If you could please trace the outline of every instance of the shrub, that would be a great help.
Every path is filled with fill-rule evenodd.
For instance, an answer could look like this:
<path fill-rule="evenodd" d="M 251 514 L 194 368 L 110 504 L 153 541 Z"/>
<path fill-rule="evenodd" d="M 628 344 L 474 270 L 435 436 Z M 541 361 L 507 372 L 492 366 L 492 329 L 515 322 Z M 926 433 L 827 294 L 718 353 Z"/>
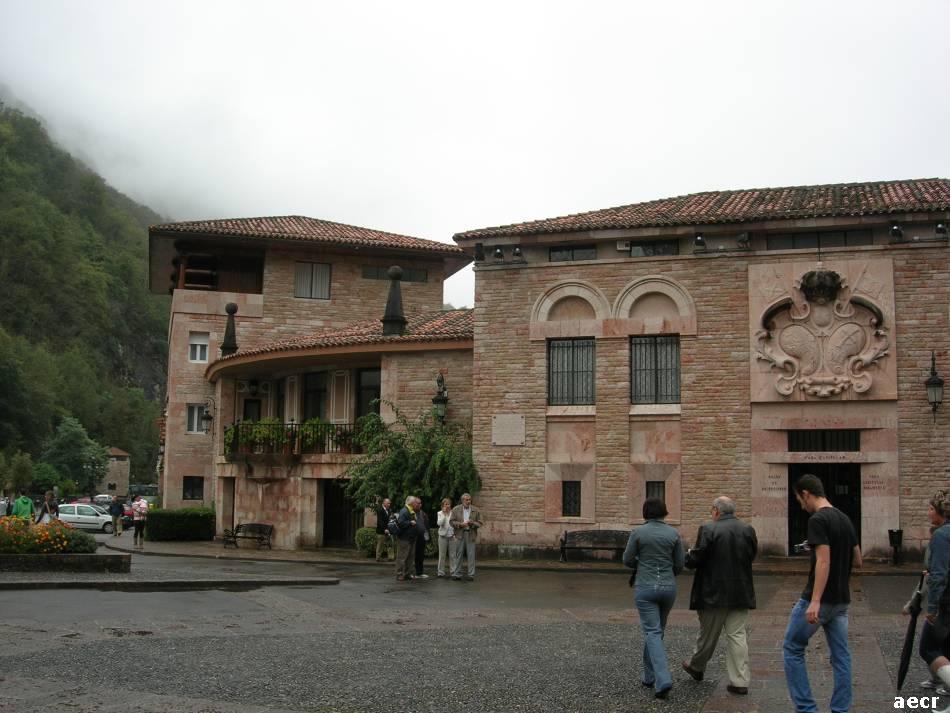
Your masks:
<path fill-rule="evenodd" d="M 93 536 L 81 531 L 62 521 L 54 520 L 46 524 L 34 525 L 21 518 L 5 517 L 0 519 L 0 554 L 48 554 L 71 553 L 95 553 L 97 545 Z"/>
<path fill-rule="evenodd" d="M 376 530 L 372 527 L 364 527 L 358 529 L 355 536 L 355 544 L 357 549 L 365 553 L 367 557 L 372 557 L 375 555 L 376 535 Z"/>
<path fill-rule="evenodd" d="M 193 540 L 210 540 L 214 538 L 215 530 L 215 514 L 213 508 L 184 508 L 180 509 L 155 509 L 149 511 L 146 523 L 145 538 L 150 541 Z"/>

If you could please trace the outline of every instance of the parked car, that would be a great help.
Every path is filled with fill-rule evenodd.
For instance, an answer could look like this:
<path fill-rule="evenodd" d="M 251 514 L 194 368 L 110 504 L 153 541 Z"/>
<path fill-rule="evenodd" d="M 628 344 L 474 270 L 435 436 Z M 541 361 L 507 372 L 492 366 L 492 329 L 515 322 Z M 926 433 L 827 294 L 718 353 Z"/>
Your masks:
<path fill-rule="evenodd" d="M 114 496 L 107 494 L 97 494 L 93 499 L 93 503 L 97 505 L 103 506 L 107 506 L 111 503 Z"/>
<path fill-rule="evenodd" d="M 109 534 L 113 532 L 111 517 L 95 506 L 90 504 L 74 503 L 76 504 L 59 505 L 59 519 L 80 529 L 90 529 Z"/>

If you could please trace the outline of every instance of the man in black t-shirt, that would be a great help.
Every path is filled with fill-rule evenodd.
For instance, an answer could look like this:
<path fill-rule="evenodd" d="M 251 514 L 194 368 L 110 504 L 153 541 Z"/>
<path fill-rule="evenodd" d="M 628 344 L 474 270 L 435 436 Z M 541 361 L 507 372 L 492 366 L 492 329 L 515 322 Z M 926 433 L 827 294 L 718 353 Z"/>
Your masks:
<path fill-rule="evenodd" d="M 809 577 L 801 598 L 791 612 L 783 644 L 784 667 L 788 689 L 797 713 L 818 713 L 808 679 L 804 655 L 810 637 L 821 627 L 825 630 L 834 676 L 834 688 L 831 700 L 831 713 L 848 713 L 852 698 L 851 654 L 848 645 L 848 606 L 850 602 L 849 578 L 853 566 L 862 566 L 862 558 L 855 531 L 850 519 L 827 500 L 820 480 L 815 475 L 803 475 L 794 485 L 795 496 L 801 507 L 811 514 L 807 529 L 811 558 Z"/>

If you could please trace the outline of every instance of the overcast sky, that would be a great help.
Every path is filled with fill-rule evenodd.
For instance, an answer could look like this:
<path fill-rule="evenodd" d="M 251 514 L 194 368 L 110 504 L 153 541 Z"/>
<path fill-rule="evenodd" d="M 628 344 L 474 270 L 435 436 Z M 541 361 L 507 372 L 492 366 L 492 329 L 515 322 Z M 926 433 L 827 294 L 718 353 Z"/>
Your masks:
<path fill-rule="evenodd" d="M 176 2 L 0 0 L 0 82 L 45 119 L 56 138 L 119 189 L 173 220 L 288 214 L 300 214 L 449 242 L 454 232 L 707 190 L 926 177 L 950 177 L 950 40 L 950 1 L 846 1 L 746 2 L 424 2 Z M 446 300 L 458 306 L 473 303 L 472 276 L 469 268 L 446 284 Z"/>

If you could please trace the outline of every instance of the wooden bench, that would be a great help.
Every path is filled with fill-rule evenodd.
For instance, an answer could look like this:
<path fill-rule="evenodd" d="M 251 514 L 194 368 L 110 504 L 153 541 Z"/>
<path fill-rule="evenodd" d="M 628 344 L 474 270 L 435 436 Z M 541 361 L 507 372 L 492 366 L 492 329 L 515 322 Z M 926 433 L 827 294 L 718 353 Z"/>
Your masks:
<path fill-rule="evenodd" d="M 625 549 L 630 536 L 630 531 L 604 530 L 566 531 L 560 538 L 560 562 L 567 562 L 567 550 L 611 550 L 622 554 Z"/>
<path fill-rule="evenodd" d="M 229 544 L 233 544 L 237 548 L 239 539 L 247 539 L 256 541 L 259 549 L 265 547 L 272 549 L 271 542 L 274 526 L 269 524 L 253 523 L 243 523 L 238 525 L 233 529 L 224 529 L 223 541 L 225 549 Z"/>

